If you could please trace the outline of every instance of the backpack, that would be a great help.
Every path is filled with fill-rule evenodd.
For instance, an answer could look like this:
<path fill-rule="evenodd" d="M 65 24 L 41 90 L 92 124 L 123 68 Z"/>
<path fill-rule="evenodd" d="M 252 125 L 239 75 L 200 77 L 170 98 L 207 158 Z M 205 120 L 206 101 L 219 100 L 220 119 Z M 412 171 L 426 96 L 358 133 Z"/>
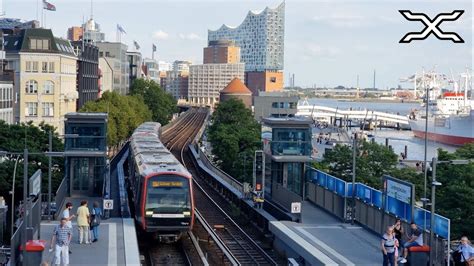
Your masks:
<path fill-rule="evenodd" d="M 100 209 L 93 208 L 91 214 L 91 226 L 96 226 L 100 225 L 101 219 L 101 213 Z"/>

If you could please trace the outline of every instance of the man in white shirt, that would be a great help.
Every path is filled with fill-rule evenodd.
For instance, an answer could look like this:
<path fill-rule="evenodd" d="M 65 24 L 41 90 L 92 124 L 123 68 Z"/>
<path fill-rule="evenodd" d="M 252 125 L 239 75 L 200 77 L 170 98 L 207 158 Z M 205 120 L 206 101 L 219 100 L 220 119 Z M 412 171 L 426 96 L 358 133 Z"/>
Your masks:
<path fill-rule="evenodd" d="M 61 219 L 65 219 L 67 222 L 66 221 L 66 226 L 72 230 L 72 220 L 75 216 L 76 215 L 69 213 L 72 211 L 73 205 L 71 202 L 67 202 L 66 205 L 66 206 L 61 215 Z M 69 250 L 69 254 L 71 254 L 72 253 L 70 249 Z"/>

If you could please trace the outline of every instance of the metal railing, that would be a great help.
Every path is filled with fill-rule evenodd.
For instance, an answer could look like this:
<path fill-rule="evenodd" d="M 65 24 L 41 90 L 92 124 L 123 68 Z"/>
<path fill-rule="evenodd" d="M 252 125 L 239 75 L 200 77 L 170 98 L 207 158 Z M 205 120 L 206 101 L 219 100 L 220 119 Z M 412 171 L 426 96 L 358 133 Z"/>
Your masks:
<path fill-rule="evenodd" d="M 132 216 L 131 215 L 128 203 L 128 196 L 127 191 L 125 185 L 125 178 L 124 174 L 123 165 L 129 154 L 129 150 L 128 147 L 124 147 L 127 149 L 120 160 L 117 165 L 117 171 L 119 188 L 120 208 L 121 217 L 124 218 L 129 218 Z"/>
<path fill-rule="evenodd" d="M 56 192 L 55 200 L 56 206 L 56 212 L 54 215 L 54 219 L 57 219 L 59 214 L 61 213 L 61 211 L 62 205 L 68 193 L 68 183 L 66 178 L 63 178 L 62 182 L 61 183 Z"/>

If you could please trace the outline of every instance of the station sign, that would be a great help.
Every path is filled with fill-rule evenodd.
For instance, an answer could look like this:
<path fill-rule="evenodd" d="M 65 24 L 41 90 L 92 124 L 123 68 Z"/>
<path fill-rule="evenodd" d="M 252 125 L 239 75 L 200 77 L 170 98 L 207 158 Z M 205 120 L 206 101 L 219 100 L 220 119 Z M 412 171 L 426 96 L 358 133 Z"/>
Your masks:
<path fill-rule="evenodd" d="M 103 206 L 104 210 L 113 210 L 113 200 L 111 199 L 104 199 L 103 202 Z"/>
<path fill-rule="evenodd" d="M 31 195 L 38 196 L 41 192 L 41 181 L 42 175 L 41 170 L 37 170 L 29 179 L 29 195 Z"/>
<path fill-rule="evenodd" d="M 292 202 L 291 205 L 291 213 L 301 213 L 301 202 Z"/>

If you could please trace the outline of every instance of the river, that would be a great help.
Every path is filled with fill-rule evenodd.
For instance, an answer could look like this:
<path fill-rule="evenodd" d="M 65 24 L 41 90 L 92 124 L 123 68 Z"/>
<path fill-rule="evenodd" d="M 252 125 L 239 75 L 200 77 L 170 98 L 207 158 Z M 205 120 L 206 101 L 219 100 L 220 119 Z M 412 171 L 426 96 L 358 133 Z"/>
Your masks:
<path fill-rule="evenodd" d="M 420 104 L 416 103 L 384 102 L 374 102 L 352 101 L 322 98 L 314 98 L 308 99 L 308 103 L 316 105 L 342 109 L 348 109 L 352 108 L 353 110 L 364 109 L 406 115 L 412 110 L 421 108 Z M 405 144 L 408 148 L 408 155 L 407 159 L 414 160 L 424 160 L 424 139 L 414 137 L 412 131 L 399 131 L 390 129 L 374 130 L 375 141 L 384 145 L 387 138 L 390 146 L 391 145 L 395 153 L 399 154 L 405 150 Z M 457 147 L 431 141 L 428 141 L 427 159 L 429 160 L 437 154 L 437 149 L 440 148 L 451 152 L 455 151 Z"/>

